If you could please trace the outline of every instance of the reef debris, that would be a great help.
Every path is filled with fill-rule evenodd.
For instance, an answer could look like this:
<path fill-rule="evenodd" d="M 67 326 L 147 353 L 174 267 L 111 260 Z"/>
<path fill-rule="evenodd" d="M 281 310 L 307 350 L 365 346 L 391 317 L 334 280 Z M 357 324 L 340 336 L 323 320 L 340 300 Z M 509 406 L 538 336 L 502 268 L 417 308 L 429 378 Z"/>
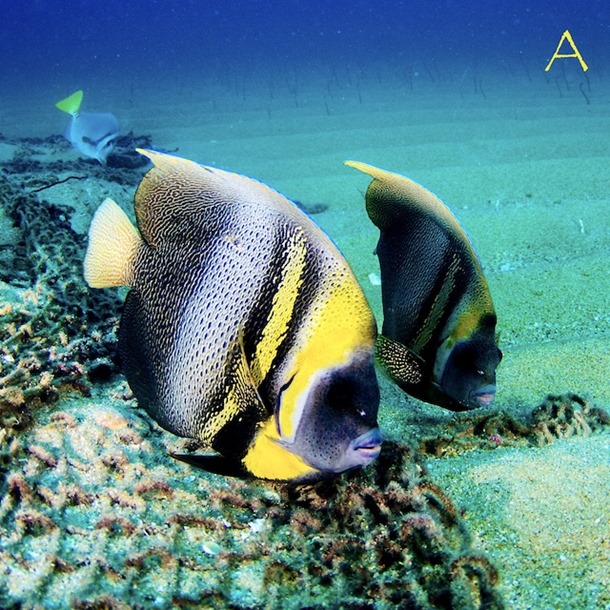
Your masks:
<path fill-rule="evenodd" d="M 420 453 L 437 457 L 454 455 L 475 449 L 494 449 L 500 446 L 541 446 L 552 443 L 556 440 L 576 435 L 585 436 L 610 425 L 610 416 L 607 411 L 575 393 L 570 392 L 563 394 L 550 394 L 522 420 L 514 417 L 500 410 L 477 412 L 462 414 L 443 424 L 442 431 L 429 436 L 423 436 L 419 441 Z"/>
<path fill-rule="evenodd" d="M 5 447 L 0 484 L 0 607 L 35 607 L 47 599 L 57 599 L 57 608 L 88 607 L 121 608 L 127 599 L 130 607 L 305 608 L 502 609 L 496 568 L 474 546 L 458 510 L 444 492 L 430 480 L 414 448 L 387 442 L 378 461 L 370 467 L 308 488 L 224 478 L 194 470 L 167 457 L 166 436 L 127 401 L 105 400 L 68 399 L 39 414 L 37 425 L 16 437 Z"/>
<path fill-rule="evenodd" d="M 109 379 L 118 369 L 116 362 L 116 331 L 121 300 L 116 295 L 91 292 L 81 276 L 85 245 L 81 235 L 73 228 L 74 198 L 66 197 L 68 204 L 52 203 L 45 198 L 53 185 L 62 185 L 81 168 L 88 175 L 104 169 L 92 160 L 79 161 L 68 166 L 65 161 L 45 161 L 44 151 L 61 143 L 42 139 L 10 140 L 0 138 L 3 143 L 11 142 L 15 150 L 13 157 L 0 163 L 0 205 L 3 233 L 14 235 L 2 248 L 4 264 L 0 273 L 0 428 L 9 436 L 16 430 L 22 430 L 32 423 L 37 406 L 52 403 L 68 391 L 85 396 L 90 394 L 92 381 Z M 137 184 L 142 172 L 131 169 L 115 169 L 104 175 L 100 188 L 126 188 L 125 183 Z"/>
<path fill-rule="evenodd" d="M 572 392 L 561 395 L 549 394 L 542 404 L 535 408 L 532 413 L 533 431 L 537 442 L 539 446 L 552 443 L 557 439 L 568 438 L 575 435 L 587 436 L 599 428 L 610 424 L 610 415 L 603 409 L 594 405 L 589 401 Z"/>

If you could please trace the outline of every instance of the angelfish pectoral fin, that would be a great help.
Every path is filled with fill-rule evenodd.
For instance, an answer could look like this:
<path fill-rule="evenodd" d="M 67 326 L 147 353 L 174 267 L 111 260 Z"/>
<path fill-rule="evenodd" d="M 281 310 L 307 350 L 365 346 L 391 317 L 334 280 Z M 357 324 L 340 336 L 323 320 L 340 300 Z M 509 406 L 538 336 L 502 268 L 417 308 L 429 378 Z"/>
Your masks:
<path fill-rule="evenodd" d="M 261 397 L 257 389 L 258 384 L 254 378 L 250 365 L 247 359 L 245 351 L 243 331 L 240 330 L 234 350 L 233 366 L 229 376 L 234 387 L 236 394 L 243 405 L 249 405 L 255 410 L 257 419 L 262 421 L 268 417 L 268 410 Z"/>
<path fill-rule="evenodd" d="M 171 456 L 175 459 L 208 472 L 215 474 L 240 478 L 252 478 L 241 462 L 233 459 L 229 459 L 217 454 L 176 454 L 172 453 Z"/>
<path fill-rule="evenodd" d="M 261 424 L 268 419 L 270 415 L 259 393 L 250 367 L 246 357 L 242 333 L 240 332 L 227 359 L 225 389 L 221 411 L 207 433 L 199 436 L 199 439 L 230 460 L 239 461 L 244 457 Z"/>
<path fill-rule="evenodd" d="M 421 382 L 423 378 L 424 362 L 422 358 L 404 345 L 385 336 L 379 335 L 377 339 L 375 348 L 376 352 L 376 357 L 386 371 L 393 379 L 402 384 L 415 385 Z"/>

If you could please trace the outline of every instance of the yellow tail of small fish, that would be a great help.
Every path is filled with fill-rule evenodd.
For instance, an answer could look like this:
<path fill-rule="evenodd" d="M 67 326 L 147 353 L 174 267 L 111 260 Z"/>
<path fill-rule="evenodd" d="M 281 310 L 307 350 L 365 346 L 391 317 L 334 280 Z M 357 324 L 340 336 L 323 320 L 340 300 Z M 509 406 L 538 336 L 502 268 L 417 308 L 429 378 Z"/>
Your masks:
<path fill-rule="evenodd" d="M 82 102 L 83 96 L 83 90 L 78 90 L 69 96 L 56 103 L 56 107 L 61 110 L 73 116 L 78 113 Z"/>

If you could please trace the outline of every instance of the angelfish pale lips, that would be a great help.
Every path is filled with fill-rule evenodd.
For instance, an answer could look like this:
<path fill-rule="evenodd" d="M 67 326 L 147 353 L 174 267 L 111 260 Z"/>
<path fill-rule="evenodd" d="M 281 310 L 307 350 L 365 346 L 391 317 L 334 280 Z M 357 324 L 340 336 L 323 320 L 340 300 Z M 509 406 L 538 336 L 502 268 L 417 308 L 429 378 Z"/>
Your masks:
<path fill-rule="evenodd" d="M 495 385 L 488 385 L 479 389 L 474 393 L 473 400 L 481 406 L 486 406 L 490 405 L 493 401 L 495 397 L 496 389 Z"/>
<path fill-rule="evenodd" d="M 382 437 L 379 428 L 374 428 L 356 438 L 352 443 L 352 449 L 359 457 L 359 463 L 365 466 L 377 458 L 381 450 Z"/>

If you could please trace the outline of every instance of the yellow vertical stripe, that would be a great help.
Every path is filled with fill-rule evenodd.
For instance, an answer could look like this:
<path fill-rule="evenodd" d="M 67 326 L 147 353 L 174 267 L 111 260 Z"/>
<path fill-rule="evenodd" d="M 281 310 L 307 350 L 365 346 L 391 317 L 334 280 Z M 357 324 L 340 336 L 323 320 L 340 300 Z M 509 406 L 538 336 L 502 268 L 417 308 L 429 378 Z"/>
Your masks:
<path fill-rule="evenodd" d="M 255 476 L 261 478 L 277 480 L 298 480 L 314 473 L 316 469 L 308 465 L 298 456 L 279 444 L 274 420 L 271 418 L 257 436 L 255 441 L 244 458 L 243 463 L 247 470 Z"/>
<path fill-rule="evenodd" d="M 338 271 L 334 274 L 329 274 L 317 289 L 318 299 L 310 311 L 309 318 L 303 321 L 300 336 L 298 337 L 299 349 L 288 377 L 292 377 L 292 382 L 283 393 L 279 420 L 283 439 L 292 439 L 301 417 L 307 392 L 318 374 L 333 368 L 344 365 L 360 350 L 372 349 L 376 334 L 375 323 L 366 299 L 353 275 L 346 271 Z"/>
<path fill-rule="evenodd" d="M 303 274 L 305 269 L 307 245 L 301 229 L 285 245 L 287 258 L 281 270 L 281 280 L 274 295 L 269 317 L 263 330 L 261 339 L 256 346 L 254 361 L 251 365 L 253 379 L 257 386 L 264 380 L 291 323 L 298 323 L 293 320 L 294 309 L 303 281 Z"/>

